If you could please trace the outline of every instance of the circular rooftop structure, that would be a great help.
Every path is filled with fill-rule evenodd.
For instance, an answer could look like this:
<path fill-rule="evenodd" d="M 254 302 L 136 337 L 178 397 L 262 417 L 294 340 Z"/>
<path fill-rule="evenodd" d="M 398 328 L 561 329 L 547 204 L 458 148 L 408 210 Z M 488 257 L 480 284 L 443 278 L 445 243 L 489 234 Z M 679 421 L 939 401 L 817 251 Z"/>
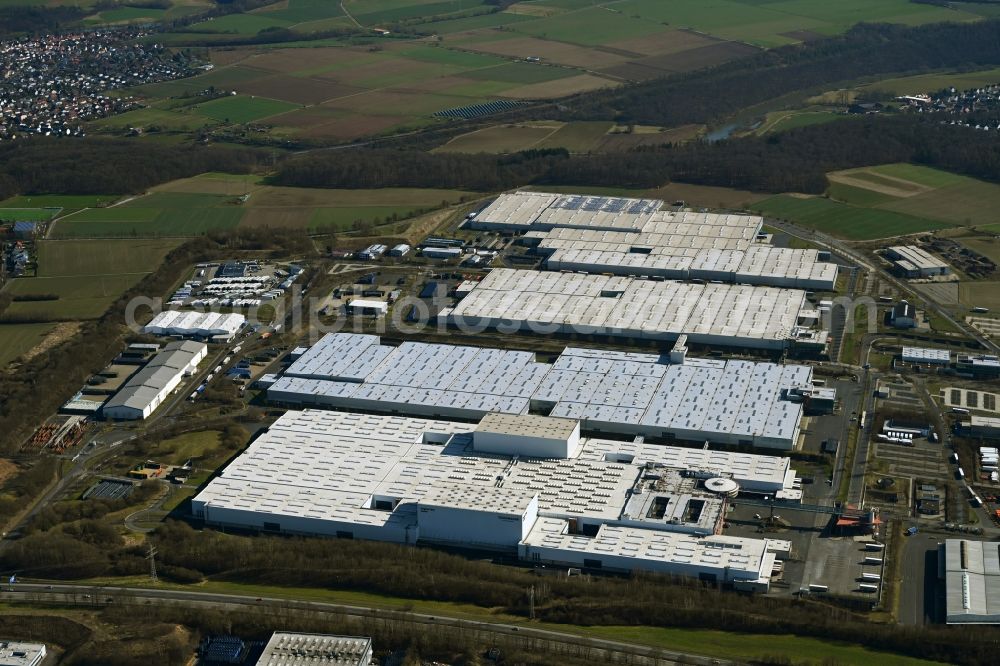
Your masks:
<path fill-rule="evenodd" d="M 730 497 L 736 497 L 739 492 L 739 484 L 732 479 L 721 477 L 714 477 L 705 480 L 705 487 L 709 492 Z"/>

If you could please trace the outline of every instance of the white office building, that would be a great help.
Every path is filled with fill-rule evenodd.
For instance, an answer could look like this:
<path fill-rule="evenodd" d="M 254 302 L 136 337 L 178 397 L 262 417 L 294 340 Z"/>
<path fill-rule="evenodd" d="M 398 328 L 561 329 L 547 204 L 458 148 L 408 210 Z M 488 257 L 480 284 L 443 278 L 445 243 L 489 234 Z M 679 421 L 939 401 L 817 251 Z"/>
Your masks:
<path fill-rule="evenodd" d="M 553 363 L 538 363 L 533 352 L 410 342 L 395 347 L 382 344 L 378 336 L 339 333 L 327 335 L 298 359 L 268 389 L 268 401 L 292 406 L 342 409 L 477 421 L 490 412 L 520 415 L 539 414 L 576 420 L 587 433 L 605 433 L 790 450 L 797 447 L 804 408 L 800 389 L 812 387 L 812 369 L 808 366 L 737 360 L 706 359 L 678 356 L 675 363 L 666 355 L 567 347 Z"/>
<path fill-rule="evenodd" d="M 578 431 L 559 419 L 549 425 L 532 416 L 519 429 L 504 416 L 502 424 L 485 418 L 481 426 L 443 421 L 322 411 L 286 412 L 192 500 L 192 511 L 207 523 L 281 533 L 359 538 L 409 544 L 435 543 L 516 553 L 528 560 L 622 571 L 639 569 L 707 578 L 746 589 L 767 590 L 776 558 L 790 551 L 787 541 L 730 537 L 721 534 L 727 503 L 734 489 L 757 493 L 792 487 L 795 475 L 785 458 L 575 438 Z M 570 457 L 535 457 L 557 437 L 565 438 L 560 451 L 578 450 Z M 512 442 L 503 448 L 496 445 L 502 429 L 511 432 Z"/>

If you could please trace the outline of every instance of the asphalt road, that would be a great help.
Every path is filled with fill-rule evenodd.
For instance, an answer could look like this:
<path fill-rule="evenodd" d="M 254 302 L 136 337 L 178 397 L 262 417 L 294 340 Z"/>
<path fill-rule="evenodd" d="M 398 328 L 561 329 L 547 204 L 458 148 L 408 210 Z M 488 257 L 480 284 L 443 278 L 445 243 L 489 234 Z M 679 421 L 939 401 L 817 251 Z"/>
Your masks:
<path fill-rule="evenodd" d="M 46 603 L 99 607 L 114 604 L 150 604 L 213 608 L 223 610 L 239 610 L 246 607 L 263 608 L 268 607 L 326 613 L 364 618 L 382 617 L 412 623 L 494 633 L 564 645 L 567 652 L 580 646 L 614 653 L 607 663 L 641 663 L 711 665 L 737 663 L 703 656 L 537 628 L 526 625 L 519 625 L 453 618 L 399 610 L 389 610 L 370 607 L 230 594 L 122 587 L 56 584 L 15 583 L 12 590 L 5 584 L 0 599 L 7 602 Z"/>
<path fill-rule="evenodd" d="M 919 533 L 911 537 L 906 537 L 902 557 L 901 576 L 902 584 L 898 616 L 899 624 L 916 625 L 935 623 L 938 615 L 936 590 L 939 585 L 937 575 L 937 546 L 939 539 L 935 536 Z"/>

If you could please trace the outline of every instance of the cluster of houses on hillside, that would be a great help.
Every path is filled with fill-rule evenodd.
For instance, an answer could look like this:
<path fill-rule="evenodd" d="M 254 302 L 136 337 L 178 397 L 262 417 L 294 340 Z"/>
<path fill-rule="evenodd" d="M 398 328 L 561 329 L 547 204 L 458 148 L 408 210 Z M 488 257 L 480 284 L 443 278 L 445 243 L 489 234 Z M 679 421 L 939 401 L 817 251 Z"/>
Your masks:
<path fill-rule="evenodd" d="M 983 130 L 1000 129 L 1000 83 L 982 87 L 959 91 L 952 87 L 936 92 L 902 96 L 896 99 L 902 103 L 902 109 L 918 113 L 939 115 L 949 118 L 944 121 L 954 125 L 961 125 Z"/>
<path fill-rule="evenodd" d="M 31 134 L 54 136 L 83 136 L 83 121 L 123 112 L 139 106 L 133 98 L 108 96 L 105 91 L 184 77 L 195 73 L 182 54 L 172 55 L 160 46 L 142 43 L 143 32 L 132 29 L 115 29 L 42 36 L 0 42 L 0 140 L 7 140 Z"/>

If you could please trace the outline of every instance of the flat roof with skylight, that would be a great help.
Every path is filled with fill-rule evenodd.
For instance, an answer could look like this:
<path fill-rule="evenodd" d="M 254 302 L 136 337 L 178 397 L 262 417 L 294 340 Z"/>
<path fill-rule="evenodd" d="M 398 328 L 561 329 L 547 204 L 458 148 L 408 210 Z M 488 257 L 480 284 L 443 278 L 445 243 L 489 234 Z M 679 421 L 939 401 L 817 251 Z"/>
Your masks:
<path fill-rule="evenodd" d="M 583 439 L 578 456 L 561 459 L 533 458 L 528 450 L 506 455 L 480 451 L 475 442 L 476 425 L 434 420 L 323 411 L 289 412 L 282 416 L 192 500 L 192 511 L 210 524 L 296 534 L 349 537 L 414 544 L 421 541 L 514 551 L 543 537 L 532 536 L 542 518 L 563 521 L 574 539 L 602 534 L 624 534 L 660 546 L 691 543 L 689 536 L 711 537 L 720 533 L 728 497 L 704 485 L 706 479 L 724 476 L 748 492 L 763 492 L 777 481 L 795 478 L 787 459 L 712 452 L 714 469 L 706 470 L 705 458 L 680 456 L 672 447 L 644 447 L 624 455 L 619 442 Z M 660 559 L 657 549 L 644 551 L 629 566 L 609 559 L 607 568 L 670 570 L 669 547 Z M 754 539 L 735 539 L 745 550 L 761 547 Z M 690 459 L 699 465 L 692 469 L 671 466 Z M 756 580 L 771 568 L 764 567 L 751 577 Z M 545 559 L 559 558 L 546 550 Z M 748 458 L 771 463 L 747 463 Z"/>

